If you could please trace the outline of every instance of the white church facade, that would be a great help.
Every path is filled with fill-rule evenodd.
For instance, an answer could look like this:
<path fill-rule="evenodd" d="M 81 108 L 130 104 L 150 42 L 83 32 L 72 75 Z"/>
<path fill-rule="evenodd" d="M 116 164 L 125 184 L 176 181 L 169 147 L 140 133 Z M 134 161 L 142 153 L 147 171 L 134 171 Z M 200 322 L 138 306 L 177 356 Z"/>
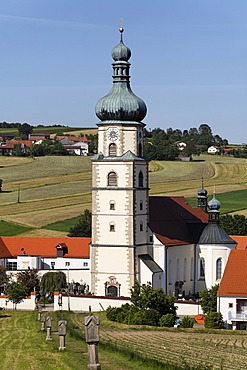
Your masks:
<path fill-rule="evenodd" d="M 194 209 L 188 205 L 183 197 L 149 197 L 148 172 L 148 162 L 143 156 L 143 123 L 147 110 L 145 103 L 131 91 L 129 73 L 131 52 L 122 39 L 123 29 L 120 28 L 120 42 L 112 51 L 113 65 L 113 86 L 110 92 L 96 103 L 96 114 L 99 119 L 98 126 L 98 153 L 92 159 L 92 240 L 90 252 L 91 266 L 91 290 L 93 294 L 101 296 L 130 296 L 130 291 L 135 281 L 142 283 L 151 282 L 154 288 L 162 287 L 166 293 L 173 294 L 177 297 L 191 297 L 196 295 L 198 291 L 219 283 L 231 249 L 235 248 L 236 244 L 219 225 L 219 203 L 215 197 L 207 204 L 207 191 L 202 187 L 198 192 L 198 208 Z"/>

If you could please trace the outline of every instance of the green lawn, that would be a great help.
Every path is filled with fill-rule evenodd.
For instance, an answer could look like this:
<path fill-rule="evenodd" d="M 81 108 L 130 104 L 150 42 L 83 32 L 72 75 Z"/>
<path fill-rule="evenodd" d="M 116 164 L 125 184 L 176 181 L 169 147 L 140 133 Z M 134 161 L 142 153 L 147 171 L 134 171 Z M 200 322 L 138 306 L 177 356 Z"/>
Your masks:
<path fill-rule="evenodd" d="M 78 222 L 79 218 L 80 217 L 74 217 L 63 221 L 57 222 L 50 224 L 47 225 L 41 228 L 51 230 L 66 232 L 69 232 L 69 229 L 75 225 Z"/>
<path fill-rule="evenodd" d="M 3 236 L 13 236 L 18 235 L 31 230 L 32 229 L 12 222 L 8 222 L 1 220 L 0 221 L 0 235 Z"/>
<path fill-rule="evenodd" d="M 2 311 L 0 315 L 0 361 L 2 370 L 25 370 L 29 369 L 38 370 L 76 370 L 81 369 L 86 370 L 88 362 L 87 347 L 84 335 L 84 314 L 77 315 L 77 322 L 79 322 L 79 326 L 74 324 L 71 319 L 75 314 L 62 311 L 60 312 L 50 312 L 45 314 L 52 317 L 52 340 L 46 341 L 46 332 L 41 330 L 41 323 L 37 320 L 38 314 L 36 311 Z M 99 344 L 99 359 L 102 370 L 148 370 L 161 369 L 180 370 L 180 367 L 160 365 L 159 361 L 149 360 L 146 353 L 141 356 L 136 353 L 136 357 L 132 351 L 125 351 L 125 347 L 121 350 L 111 345 L 106 341 Z M 58 320 L 62 319 L 67 320 L 66 351 L 59 351 L 59 338 L 57 330 Z"/>
<path fill-rule="evenodd" d="M 222 215 L 223 214 L 232 212 L 242 210 L 247 208 L 247 189 L 245 190 L 241 190 L 224 193 L 218 194 L 216 194 L 216 198 L 220 201 L 221 205 L 220 211 Z M 186 198 L 186 199 L 191 206 L 196 207 L 197 205 L 197 199 L 198 198 L 195 197 L 191 198 Z M 208 198 L 208 202 L 212 199 L 212 195 L 211 194 Z"/>

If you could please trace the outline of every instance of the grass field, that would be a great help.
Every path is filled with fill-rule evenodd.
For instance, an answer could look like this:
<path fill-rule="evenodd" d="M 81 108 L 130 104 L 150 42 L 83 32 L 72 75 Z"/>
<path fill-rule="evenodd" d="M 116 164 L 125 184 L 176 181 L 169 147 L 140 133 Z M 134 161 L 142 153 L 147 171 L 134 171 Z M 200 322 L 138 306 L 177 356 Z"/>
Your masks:
<path fill-rule="evenodd" d="M 99 359 L 102 370 L 157 370 L 161 369 L 168 370 L 214 370 L 218 369 L 225 370 L 241 370 L 247 368 L 247 337 L 246 332 L 235 332 L 218 330 L 208 332 L 202 329 L 155 329 L 151 327 L 131 327 L 110 322 L 105 317 L 105 313 L 100 313 L 100 330 Z M 42 324 L 37 319 L 37 311 L 26 312 L 28 311 L 2 311 L 0 317 L 0 361 L 2 370 L 39 370 L 68 370 L 87 369 L 87 347 L 84 334 L 84 320 L 85 314 L 81 313 L 57 312 L 50 312 L 45 314 L 52 317 L 52 341 L 46 341 L 46 332 L 40 330 Z M 59 351 L 59 338 L 57 330 L 58 322 L 61 318 L 67 320 L 66 351 Z"/>
<path fill-rule="evenodd" d="M 1 199 L 0 220 L 19 224 L 36 230 L 30 231 L 32 235 L 41 235 L 40 228 L 45 227 L 49 229 L 64 232 L 68 232 L 68 225 L 74 222 L 72 218 L 78 217 L 86 208 L 91 209 L 91 160 L 87 157 L 70 156 L 66 157 L 13 158 L 0 156 L 1 179 L 3 179 L 3 191 L 0 195 Z M 246 212 L 247 206 L 247 161 L 243 159 L 237 159 L 230 157 L 204 155 L 196 158 L 193 162 L 176 162 L 154 161 L 150 163 L 149 174 L 150 195 L 182 195 L 188 198 L 196 197 L 198 188 L 200 188 L 202 175 L 210 200 L 215 187 L 218 199 L 222 202 L 222 212 L 237 211 Z"/>

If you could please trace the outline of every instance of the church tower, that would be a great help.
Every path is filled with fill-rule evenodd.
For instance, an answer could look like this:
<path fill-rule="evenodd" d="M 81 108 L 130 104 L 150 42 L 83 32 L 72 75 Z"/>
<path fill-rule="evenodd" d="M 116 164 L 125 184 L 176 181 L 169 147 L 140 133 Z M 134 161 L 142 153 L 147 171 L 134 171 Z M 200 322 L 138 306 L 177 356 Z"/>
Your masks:
<path fill-rule="evenodd" d="M 123 42 L 123 28 L 120 27 L 120 43 L 112 51 L 113 65 L 113 86 L 110 92 L 96 103 L 96 114 L 100 121 L 98 125 L 98 154 L 92 158 L 92 233 L 91 256 L 91 292 L 97 295 L 130 296 L 130 290 L 134 284 L 135 280 L 139 280 L 139 262 L 138 255 L 147 253 L 150 238 L 148 230 L 148 163 L 143 157 L 143 129 L 145 125 L 142 121 L 146 115 L 147 109 L 144 101 L 133 93 L 130 86 L 130 74 L 129 76 L 131 51 Z"/>

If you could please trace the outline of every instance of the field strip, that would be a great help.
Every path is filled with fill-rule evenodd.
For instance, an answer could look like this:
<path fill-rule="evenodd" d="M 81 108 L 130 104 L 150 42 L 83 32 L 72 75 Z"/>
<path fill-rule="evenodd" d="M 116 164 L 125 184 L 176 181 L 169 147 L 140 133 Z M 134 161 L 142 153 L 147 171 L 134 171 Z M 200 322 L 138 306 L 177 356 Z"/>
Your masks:
<path fill-rule="evenodd" d="M 174 187 L 170 184 L 169 186 L 157 184 L 154 185 L 150 184 L 150 195 L 155 195 L 157 196 L 162 195 L 191 197 L 195 197 L 197 196 L 197 192 L 200 187 L 199 184 L 197 188 L 194 187 L 195 184 L 191 185 L 190 189 L 188 184 L 186 184 L 186 186 L 181 183 L 177 184 L 178 183 L 174 183 Z M 230 185 L 226 184 L 222 185 L 218 185 L 216 186 L 216 190 L 217 194 L 229 192 L 229 191 L 246 190 L 247 188 L 247 183 L 245 184 L 236 184 Z M 213 195 L 215 184 L 214 185 L 210 185 L 206 187 L 208 194 L 209 198 Z"/>
<path fill-rule="evenodd" d="M 247 354 L 243 350 L 247 344 L 247 340 L 240 336 L 237 339 L 237 347 L 233 338 L 223 335 L 212 335 L 191 333 L 151 331 L 125 331 L 101 329 L 101 336 L 104 341 L 109 341 L 116 344 L 120 349 L 122 345 L 142 354 L 148 352 L 150 357 L 158 359 L 158 360 L 175 364 L 181 364 L 186 363 L 194 366 L 198 366 L 204 364 L 208 366 L 213 366 L 213 369 L 221 369 L 223 365 L 223 370 L 235 370 L 246 369 L 247 365 Z M 199 357 L 194 355 L 200 353 Z"/>
<path fill-rule="evenodd" d="M 86 203 L 84 204 L 80 204 L 48 209 L 44 212 L 43 210 L 33 211 L 26 213 L 20 213 L 12 215 L 6 215 L 1 217 L 3 220 L 15 222 L 26 226 L 33 227 L 41 227 L 54 222 L 61 221 L 78 216 L 83 212 L 86 208 L 91 209 L 91 203 Z"/>
<path fill-rule="evenodd" d="M 30 201 L 26 202 L 14 203 L 5 205 L 0 208 L 0 217 L 4 217 L 8 215 L 12 216 L 15 214 L 26 213 L 40 210 L 44 210 L 61 207 L 62 208 L 66 206 L 75 205 L 75 206 L 80 204 L 83 208 L 83 204 L 87 204 L 91 203 L 91 193 L 84 193 L 86 194 L 81 194 L 59 197 L 55 197 L 51 199 Z M 91 204 L 90 207 L 91 209 Z"/>
<path fill-rule="evenodd" d="M 16 180 L 8 182 L 7 181 L 3 183 L 3 190 L 8 191 L 17 191 L 20 185 L 21 189 L 26 189 L 36 187 L 40 187 L 48 185 L 53 185 L 60 184 L 66 182 L 72 182 L 90 180 L 91 182 L 91 176 L 92 178 L 91 172 L 77 172 L 79 173 L 60 175 L 61 176 L 40 177 L 29 179 L 25 179 L 17 181 Z"/>

